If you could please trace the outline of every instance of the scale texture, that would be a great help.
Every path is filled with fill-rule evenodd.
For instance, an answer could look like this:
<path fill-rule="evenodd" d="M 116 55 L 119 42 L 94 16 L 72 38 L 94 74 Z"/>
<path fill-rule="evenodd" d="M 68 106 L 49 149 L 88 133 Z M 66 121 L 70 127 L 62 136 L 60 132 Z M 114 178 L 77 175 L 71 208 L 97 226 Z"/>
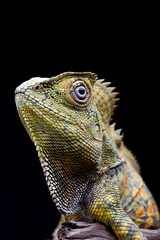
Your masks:
<path fill-rule="evenodd" d="M 77 220 L 90 222 L 97 221 L 104 223 L 107 227 L 111 227 L 118 239 L 122 240 L 125 239 L 146 239 L 139 228 L 160 228 L 160 220 L 159 211 L 154 199 L 140 175 L 140 168 L 134 155 L 126 147 L 122 139 L 121 130 L 115 130 L 115 124 L 111 124 L 111 118 L 115 108 L 117 100 L 117 94 L 113 87 L 109 87 L 110 83 L 98 79 L 96 74 L 89 72 L 67 72 L 51 78 L 33 78 L 21 84 L 15 91 L 15 99 L 18 112 L 21 120 L 36 148 L 50 193 L 57 208 L 63 214 L 55 232 L 56 233 L 61 223 L 67 220 Z"/>

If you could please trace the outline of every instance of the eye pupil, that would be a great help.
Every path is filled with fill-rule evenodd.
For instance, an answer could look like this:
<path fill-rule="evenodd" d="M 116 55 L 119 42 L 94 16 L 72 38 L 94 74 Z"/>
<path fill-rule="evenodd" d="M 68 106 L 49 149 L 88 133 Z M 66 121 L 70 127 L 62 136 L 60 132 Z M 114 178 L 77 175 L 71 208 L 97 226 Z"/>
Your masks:
<path fill-rule="evenodd" d="M 79 88 L 78 92 L 79 90 L 79 94 L 83 95 L 85 93 L 85 89 L 82 87 L 80 88 Z"/>
<path fill-rule="evenodd" d="M 86 86 L 81 85 L 79 86 L 77 86 L 74 91 L 75 95 L 78 100 L 85 100 L 87 96 L 87 91 L 85 87 Z"/>

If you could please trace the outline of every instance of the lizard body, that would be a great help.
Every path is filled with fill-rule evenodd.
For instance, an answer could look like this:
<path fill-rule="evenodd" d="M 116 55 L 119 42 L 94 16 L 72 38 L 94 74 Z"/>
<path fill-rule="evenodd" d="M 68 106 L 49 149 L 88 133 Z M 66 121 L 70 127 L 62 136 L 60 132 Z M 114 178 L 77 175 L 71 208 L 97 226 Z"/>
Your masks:
<path fill-rule="evenodd" d="M 117 238 L 121 240 L 126 239 L 146 239 L 138 228 L 156 228 L 160 227 L 160 220 L 159 211 L 154 199 L 144 182 L 140 174 L 139 166 L 134 156 L 126 147 L 123 142 L 119 130 L 115 130 L 115 124 L 110 124 L 111 119 L 115 106 L 117 93 L 102 80 L 97 80 L 97 75 L 89 72 L 78 73 L 69 72 L 50 78 L 33 78 L 21 84 L 16 90 L 15 95 L 16 103 L 19 115 L 23 124 L 36 147 L 38 154 L 50 192 L 58 210 L 62 213 L 62 221 L 71 220 L 99 221 L 112 228 Z"/>

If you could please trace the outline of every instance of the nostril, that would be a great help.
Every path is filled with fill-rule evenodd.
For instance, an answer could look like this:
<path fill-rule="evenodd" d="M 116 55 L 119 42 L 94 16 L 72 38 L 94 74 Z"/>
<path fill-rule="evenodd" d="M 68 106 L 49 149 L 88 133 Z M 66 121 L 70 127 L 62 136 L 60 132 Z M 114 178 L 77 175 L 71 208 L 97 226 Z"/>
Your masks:
<path fill-rule="evenodd" d="M 38 84 L 35 86 L 34 87 L 33 89 L 36 91 L 39 91 L 41 88 L 40 84 Z"/>
<path fill-rule="evenodd" d="M 37 85 L 33 88 L 37 91 L 41 90 L 40 89 L 40 85 Z"/>
<path fill-rule="evenodd" d="M 24 82 L 16 88 L 15 93 L 15 94 L 20 93 L 24 93 L 27 91 L 25 90 L 30 90 L 39 91 L 41 88 L 41 83 L 45 81 L 45 80 L 49 80 L 49 78 L 45 78 L 35 77 L 33 78 L 32 78 Z"/>

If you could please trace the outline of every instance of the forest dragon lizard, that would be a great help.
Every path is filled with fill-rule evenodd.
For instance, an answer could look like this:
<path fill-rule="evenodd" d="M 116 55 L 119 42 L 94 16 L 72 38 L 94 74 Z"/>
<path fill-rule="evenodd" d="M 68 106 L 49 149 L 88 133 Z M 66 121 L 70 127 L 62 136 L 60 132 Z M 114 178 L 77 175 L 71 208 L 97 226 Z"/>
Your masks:
<path fill-rule="evenodd" d="M 56 205 L 57 209 L 61 212 L 63 221 L 70 220 L 99 221 L 112 228 L 118 239 L 146 239 L 138 228 L 156 228 L 160 227 L 160 218 L 158 208 L 151 194 L 140 175 L 138 163 L 132 153 L 125 147 L 119 130 L 115 130 L 115 124 L 111 124 L 111 117 L 114 111 L 117 93 L 112 91 L 114 88 L 108 87 L 109 83 L 97 79 L 97 75 L 89 72 L 67 72 L 51 78 L 33 78 L 21 84 L 15 91 L 15 97 L 17 109 L 22 122 L 33 142 L 36 148 L 53 201 Z"/>

